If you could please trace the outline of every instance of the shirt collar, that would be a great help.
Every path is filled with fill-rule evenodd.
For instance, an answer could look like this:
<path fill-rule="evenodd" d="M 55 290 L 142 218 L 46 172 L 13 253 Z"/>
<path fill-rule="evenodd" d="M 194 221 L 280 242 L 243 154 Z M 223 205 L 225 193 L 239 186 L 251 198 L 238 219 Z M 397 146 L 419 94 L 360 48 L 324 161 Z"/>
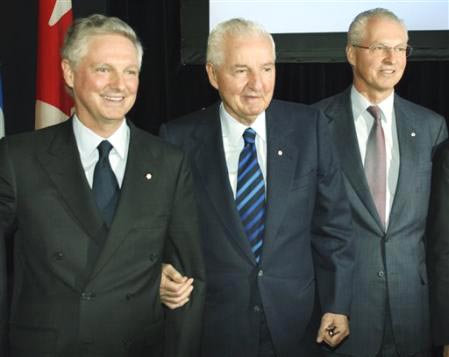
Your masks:
<path fill-rule="evenodd" d="M 94 132 L 83 124 L 75 114 L 73 117 L 73 128 L 75 137 L 81 158 L 88 157 L 97 150 L 98 145 L 105 139 Z M 107 139 L 111 144 L 122 160 L 126 157 L 127 147 L 129 140 L 129 128 L 125 120 L 123 120 L 119 128 Z"/>
<path fill-rule="evenodd" d="M 228 113 L 224 107 L 223 103 L 221 103 L 219 111 L 222 130 L 222 135 L 228 139 L 230 143 L 235 145 L 239 143 L 242 139 L 243 133 L 248 127 L 235 119 Z M 255 121 L 250 126 L 256 133 L 265 143 L 266 139 L 266 116 L 264 111 L 258 115 Z"/>
<path fill-rule="evenodd" d="M 365 97 L 359 92 L 357 90 L 353 85 L 351 91 L 351 101 L 355 120 L 361 116 L 365 112 L 369 106 L 374 105 Z M 394 103 L 394 90 L 390 95 L 381 102 L 376 105 L 381 109 L 382 113 L 382 118 L 388 122 L 393 117 Z"/>

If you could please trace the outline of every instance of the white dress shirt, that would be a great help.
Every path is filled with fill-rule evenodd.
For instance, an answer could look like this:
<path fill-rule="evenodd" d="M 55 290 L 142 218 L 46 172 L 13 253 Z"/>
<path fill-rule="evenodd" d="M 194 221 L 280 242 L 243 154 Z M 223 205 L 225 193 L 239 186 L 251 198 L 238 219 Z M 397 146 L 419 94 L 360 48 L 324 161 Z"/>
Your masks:
<path fill-rule="evenodd" d="M 98 135 L 88 128 L 74 114 L 73 119 L 73 128 L 78 150 L 80 155 L 81 162 L 89 185 L 92 188 L 95 165 L 99 159 L 99 153 L 97 148 L 100 142 L 107 139 L 113 147 L 110 152 L 109 159 L 111 167 L 117 179 L 119 187 L 121 187 L 125 171 L 127 159 L 130 137 L 130 130 L 124 119 L 119 128 L 108 138 L 104 138 Z"/>
<path fill-rule="evenodd" d="M 243 133 L 249 127 L 235 120 L 229 113 L 227 113 L 222 103 L 220 106 L 220 118 L 225 157 L 230 184 L 235 198 L 236 194 L 238 170 L 239 157 L 244 145 Z M 256 148 L 258 161 L 264 180 L 266 189 L 266 154 L 267 150 L 266 135 L 266 127 L 265 112 L 262 112 L 250 127 L 256 132 L 255 144 Z"/>
<path fill-rule="evenodd" d="M 387 171 L 386 204 L 386 225 L 388 227 L 389 217 L 394 198 L 399 173 L 400 157 L 395 114 L 394 109 L 394 91 L 393 93 L 377 105 L 381 110 L 381 124 L 384 132 L 386 149 L 386 157 L 387 161 L 386 166 Z M 353 87 L 351 91 L 352 114 L 353 114 L 362 163 L 364 164 L 367 143 L 370 131 L 374 122 L 374 118 L 366 109 L 373 104 Z"/>

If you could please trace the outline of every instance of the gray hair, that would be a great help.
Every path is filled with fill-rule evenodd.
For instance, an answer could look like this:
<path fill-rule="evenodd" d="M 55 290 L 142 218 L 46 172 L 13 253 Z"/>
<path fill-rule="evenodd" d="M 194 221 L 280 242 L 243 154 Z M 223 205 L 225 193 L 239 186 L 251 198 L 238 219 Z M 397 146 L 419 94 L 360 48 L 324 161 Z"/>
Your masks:
<path fill-rule="evenodd" d="M 224 59 L 224 45 L 225 39 L 229 36 L 257 36 L 264 37 L 270 40 L 273 50 L 273 58 L 276 58 L 275 44 L 272 35 L 263 28 L 263 26 L 252 21 L 241 18 L 234 18 L 220 23 L 216 25 L 209 35 L 207 46 L 207 63 L 210 63 L 214 65 L 219 65 L 223 63 Z"/>
<path fill-rule="evenodd" d="M 87 17 L 76 19 L 66 33 L 61 51 L 61 58 L 69 61 L 71 65 L 76 66 L 86 53 L 87 49 L 87 45 L 91 37 L 98 35 L 115 34 L 122 35 L 131 41 L 134 45 L 137 51 L 138 56 L 139 68 L 141 67 L 143 52 L 143 47 L 135 32 L 127 23 L 116 17 L 109 17 L 99 14 L 94 14 Z"/>
<path fill-rule="evenodd" d="M 398 23 L 403 27 L 405 32 L 408 40 L 408 34 L 406 26 L 403 20 L 397 17 L 392 11 L 382 8 L 375 8 L 363 12 L 357 15 L 351 23 L 349 29 L 347 36 L 347 45 L 359 45 L 362 43 L 365 33 L 366 26 L 369 21 L 374 18 L 386 19 L 394 21 Z"/>

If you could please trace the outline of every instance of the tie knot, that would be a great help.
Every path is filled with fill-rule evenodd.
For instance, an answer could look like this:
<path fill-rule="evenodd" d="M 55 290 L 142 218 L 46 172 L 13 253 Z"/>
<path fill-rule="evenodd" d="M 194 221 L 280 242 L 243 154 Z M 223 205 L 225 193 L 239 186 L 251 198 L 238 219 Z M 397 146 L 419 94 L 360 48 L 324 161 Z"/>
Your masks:
<path fill-rule="evenodd" d="M 377 106 L 369 106 L 367 109 L 368 112 L 373 116 L 376 121 L 380 122 L 381 118 L 381 109 Z"/>
<path fill-rule="evenodd" d="M 253 128 L 248 128 L 244 131 L 243 136 L 243 137 L 245 144 L 245 145 L 250 144 L 254 144 L 255 142 L 256 133 Z"/>
<path fill-rule="evenodd" d="M 99 156 L 99 160 L 101 160 L 108 156 L 113 146 L 111 144 L 108 140 L 103 140 L 98 146 Z"/>

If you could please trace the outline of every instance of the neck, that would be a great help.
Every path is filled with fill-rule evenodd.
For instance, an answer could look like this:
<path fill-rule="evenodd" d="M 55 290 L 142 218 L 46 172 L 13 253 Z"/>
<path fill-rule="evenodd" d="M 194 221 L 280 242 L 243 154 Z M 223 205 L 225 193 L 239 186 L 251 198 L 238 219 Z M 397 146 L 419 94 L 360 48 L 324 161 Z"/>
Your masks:
<path fill-rule="evenodd" d="M 379 91 L 372 90 L 368 90 L 354 83 L 354 87 L 356 88 L 359 93 L 369 100 L 369 102 L 373 104 L 377 104 L 381 102 L 387 98 L 389 96 L 390 96 L 394 89 L 392 88 L 387 90 Z"/>
<path fill-rule="evenodd" d="M 105 122 L 101 122 L 84 121 L 82 118 L 78 117 L 82 124 L 91 130 L 96 134 L 106 139 L 113 135 L 120 127 L 125 119 L 119 120 L 112 120 Z"/>

